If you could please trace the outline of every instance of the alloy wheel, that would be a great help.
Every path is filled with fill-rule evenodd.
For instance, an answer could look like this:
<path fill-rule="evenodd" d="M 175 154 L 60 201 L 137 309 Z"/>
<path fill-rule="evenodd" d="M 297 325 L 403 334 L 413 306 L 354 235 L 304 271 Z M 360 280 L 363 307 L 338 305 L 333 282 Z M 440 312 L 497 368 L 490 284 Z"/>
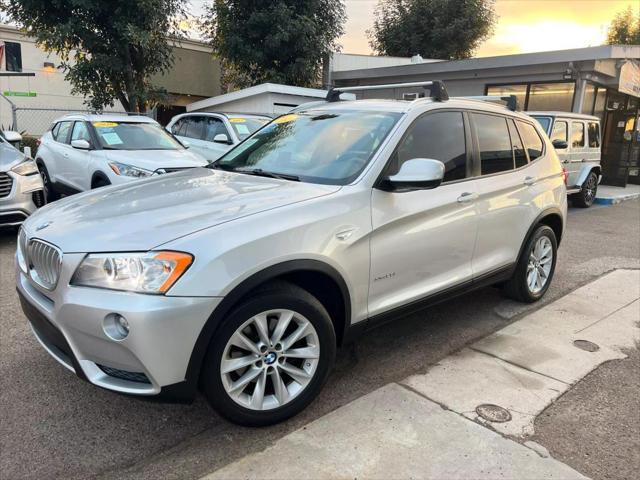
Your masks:
<path fill-rule="evenodd" d="M 584 190 L 584 197 L 585 203 L 590 204 L 592 203 L 595 197 L 597 189 L 597 178 L 592 174 L 590 174 L 583 188 Z"/>
<path fill-rule="evenodd" d="M 303 392 L 314 377 L 320 359 L 320 344 L 317 332 L 312 323 L 298 312 L 286 309 L 276 309 L 260 313 L 247 320 L 235 331 L 226 344 L 220 364 L 220 373 L 224 389 L 231 399 L 243 407 L 258 411 L 274 409 L 287 404 Z"/>
<path fill-rule="evenodd" d="M 540 293 L 548 282 L 553 262 L 553 247 L 550 239 L 545 236 L 541 236 L 535 243 L 530 253 L 527 269 L 527 285 L 530 292 L 534 295 Z"/>

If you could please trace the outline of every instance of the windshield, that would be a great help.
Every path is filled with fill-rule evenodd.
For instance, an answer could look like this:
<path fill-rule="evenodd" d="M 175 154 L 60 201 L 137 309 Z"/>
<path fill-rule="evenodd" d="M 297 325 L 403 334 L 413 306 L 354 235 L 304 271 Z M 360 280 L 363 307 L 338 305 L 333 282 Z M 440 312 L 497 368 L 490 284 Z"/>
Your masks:
<path fill-rule="evenodd" d="M 159 125 L 151 123 L 144 123 L 99 121 L 92 124 L 96 132 L 101 147 L 105 149 L 116 150 L 175 150 L 184 148 Z"/>
<path fill-rule="evenodd" d="M 549 117 L 543 117 L 533 116 L 533 117 L 542 127 L 544 131 L 545 131 L 548 135 L 550 130 L 549 129 L 551 122 L 551 118 Z"/>
<path fill-rule="evenodd" d="M 230 151 L 214 164 L 215 168 L 248 172 L 258 170 L 297 178 L 306 182 L 340 185 L 348 184 L 360 174 L 401 115 L 397 113 L 352 111 L 335 111 L 315 111 L 285 115 L 278 118 Z"/>
<path fill-rule="evenodd" d="M 271 119 L 267 117 L 259 117 L 235 115 L 228 118 L 237 136 L 241 140 L 243 140 L 262 127 L 271 121 Z"/>

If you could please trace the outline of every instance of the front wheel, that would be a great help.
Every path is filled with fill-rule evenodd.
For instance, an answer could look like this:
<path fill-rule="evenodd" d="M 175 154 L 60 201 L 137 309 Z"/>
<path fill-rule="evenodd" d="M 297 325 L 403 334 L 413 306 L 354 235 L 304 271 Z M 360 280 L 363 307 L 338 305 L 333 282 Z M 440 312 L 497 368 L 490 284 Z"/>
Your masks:
<path fill-rule="evenodd" d="M 282 421 L 299 413 L 317 396 L 324 384 L 335 359 L 336 343 L 335 333 L 329 315 L 321 303 L 307 291 L 290 283 L 279 282 L 255 292 L 237 307 L 227 318 L 214 337 L 206 355 L 201 379 L 204 392 L 210 404 L 221 414 L 235 423 L 250 426 L 264 426 Z"/>
<path fill-rule="evenodd" d="M 587 208 L 591 206 L 594 202 L 596 197 L 598 185 L 598 177 L 595 172 L 591 171 L 587 177 L 581 188 L 581 191 L 575 194 L 572 198 L 575 206 L 582 208 Z"/>
<path fill-rule="evenodd" d="M 503 285 L 504 293 L 509 297 L 515 300 L 527 303 L 532 303 L 542 298 L 550 286 L 555 269 L 557 253 L 557 240 L 554 232 L 549 226 L 541 225 L 534 232 L 528 240 L 522 253 L 513 276 Z"/>

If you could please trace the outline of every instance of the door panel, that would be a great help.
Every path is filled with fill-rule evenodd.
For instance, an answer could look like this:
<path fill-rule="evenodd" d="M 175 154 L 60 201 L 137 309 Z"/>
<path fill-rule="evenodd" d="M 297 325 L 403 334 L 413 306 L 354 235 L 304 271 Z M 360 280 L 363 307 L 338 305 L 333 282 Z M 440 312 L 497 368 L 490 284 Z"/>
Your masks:
<path fill-rule="evenodd" d="M 477 229 L 477 217 L 473 201 L 462 203 L 458 201 L 463 193 L 476 191 L 475 180 L 442 185 L 436 189 L 399 193 L 387 192 L 374 189 L 372 195 L 371 283 L 370 290 L 369 314 L 374 315 L 471 279 L 471 261 Z"/>
<path fill-rule="evenodd" d="M 576 185 L 579 173 L 582 167 L 582 163 L 585 158 L 587 150 L 586 127 L 584 122 L 573 120 L 570 125 L 570 148 L 569 163 L 564 165 L 567 171 L 567 185 L 571 187 Z"/>
<path fill-rule="evenodd" d="M 477 229 L 477 218 L 474 204 L 475 182 L 470 179 L 470 134 L 462 112 L 453 110 L 428 113 L 418 118 L 407 130 L 386 167 L 385 175 L 398 173 L 405 161 L 415 158 L 428 158 L 442 161 L 445 166 L 444 183 L 435 189 L 404 192 L 390 192 L 374 189 L 372 195 L 371 275 L 370 283 L 369 314 L 375 315 L 445 289 L 471 280 L 471 261 Z"/>
<path fill-rule="evenodd" d="M 90 189 L 91 183 L 89 168 L 89 151 L 74 148 L 69 145 L 66 160 L 66 172 L 65 176 L 68 181 L 69 186 L 73 187 L 78 190 L 83 191 Z M 85 123 L 80 121 L 76 121 L 73 127 L 70 141 L 83 139 L 91 143 L 91 138 L 89 132 Z"/>

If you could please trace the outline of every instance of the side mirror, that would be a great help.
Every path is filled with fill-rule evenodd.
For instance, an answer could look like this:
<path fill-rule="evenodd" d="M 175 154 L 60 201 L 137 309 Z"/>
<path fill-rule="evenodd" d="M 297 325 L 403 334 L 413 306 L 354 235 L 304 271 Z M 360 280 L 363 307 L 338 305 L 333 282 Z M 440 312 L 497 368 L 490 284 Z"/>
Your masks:
<path fill-rule="evenodd" d="M 86 140 L 82 139 L 78 139 L 76 140 L 72 140 L 70 145 L 74 148 L 81 150 L 89 150 L 91 147 L 90 143 Z"/>
<path fill-rule="evenodd" d="M 185 149 L 189 149 L 191 147 L 191 143 L 189 141 L 185 140 L 179 139 L 180 143 L 182 144 Z"/>
<path fill-rule="evenodd" d="M 552 144 L 554 148 L 560 150 L 569 148 L 568 147 L 568 143 L 569 142 L 557 139 L 555 140 L 553 140 Z"/>
<path fill-rule="evenodd" d="M 15 131 L 7 130 L 3 131 L 2 130 L 2 135 L 8 143 L 9 143 L 13 146 L 18 149 L 21 142 L 22 142 L 22 138 L 21 134 Z"/>
<path fill-rule="evenodd" d="M 430 189 L 435 188 L 441 184 L 444 177 L 445 167 L 442 162 L 434 159 L 415 158 L 404 162 L 401 166 L 397 174 L 390 176 L 383 180 L 382 186 L 384 190 L 398 192 L 403 192 L 421 189 Z"/>
<path fill-rule="evenodd" d="M 228 136 L 226 134 L 222 133 L 215 135 L 213 142 L 218 143 L 226 144 L 230 144 L 230 140 Z"/>

